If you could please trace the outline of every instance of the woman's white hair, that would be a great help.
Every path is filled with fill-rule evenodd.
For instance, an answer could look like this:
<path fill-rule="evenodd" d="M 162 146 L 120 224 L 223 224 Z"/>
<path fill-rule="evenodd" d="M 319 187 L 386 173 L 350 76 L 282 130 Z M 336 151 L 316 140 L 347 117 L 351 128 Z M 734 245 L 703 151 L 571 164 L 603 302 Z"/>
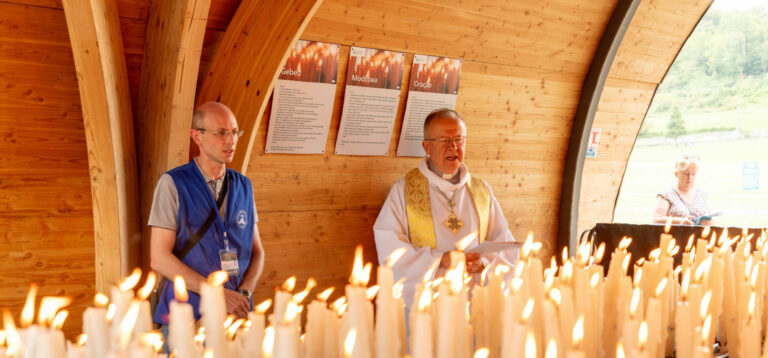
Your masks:
<path fill-rule="evenodd" d="M 685 170 L 692 165 L 698 168 L 699 166 L 699 160 L 698 156 L 690 155 L 683 155 L 680 159 L 676 161 L 675 166 L 675 172 L 676 174 Z"/>

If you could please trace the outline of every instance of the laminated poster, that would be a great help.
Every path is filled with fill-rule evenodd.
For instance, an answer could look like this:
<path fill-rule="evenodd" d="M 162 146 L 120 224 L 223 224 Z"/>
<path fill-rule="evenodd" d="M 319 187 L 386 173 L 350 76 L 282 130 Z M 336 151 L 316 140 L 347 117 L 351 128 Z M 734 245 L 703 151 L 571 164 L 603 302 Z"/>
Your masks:
<path fill-rule="evenodd" d="M 406 109 L 397 152 L 397 156 L 423 157 L 425 154 L 421 145 L 423 137 L 423 125 L 425 117 L 434 110 L 444 108 L 455 109 L 457 95 L 458 91 L 462 60 L 449 58 L 423 55 L 415 55 L 411 71 Z"/>
<path fill-rule="evenodd" d="M 351 47 L 346 79 L 346 87 L 340 126 L 334 154 L 384 156 L 388 155 L 390 141 L 400 99 L 401 87 L 403 72 L 404 53 L 357 47 Z"/>
<path fill-rule="evenodd" d="M 339 45 L 312 41 L 299 40 L 290 54 L 275 84 L 272 107 L 269 121 L 265 153 L 317 154 L 324 153 L 332 113 L 337 81 Z"/>

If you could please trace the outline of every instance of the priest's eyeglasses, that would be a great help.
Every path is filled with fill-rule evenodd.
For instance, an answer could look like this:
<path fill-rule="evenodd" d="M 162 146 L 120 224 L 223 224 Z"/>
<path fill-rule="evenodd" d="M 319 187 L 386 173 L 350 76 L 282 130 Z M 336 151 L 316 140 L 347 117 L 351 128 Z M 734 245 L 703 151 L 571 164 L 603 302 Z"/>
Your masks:
<path fill-rule="evenodd" d="M 466 141 L 466 136 L 457 136 L 453 137 L 449 137 L 427 138 L 423 139 L 426 141 L 434 141 L 438 143 L 439 145 L 444 146 L 449 146 L 453 143 L 455 143 L 459 147 L 464 145 Z"/>
<path fill-rule="evenodd" d="M 238 129 L 234 129 L 230 131 L 226 130 L 216 130 L 216 131 L 204 129 L 205 128 L 195 128 L 202 133 L 208 132 L 216 136 L 221 138 L 225 138 L 230 134 L 234 137 L 232 138 L 237 138 L 241 137 L 244 133 L 244 130 Z"/>

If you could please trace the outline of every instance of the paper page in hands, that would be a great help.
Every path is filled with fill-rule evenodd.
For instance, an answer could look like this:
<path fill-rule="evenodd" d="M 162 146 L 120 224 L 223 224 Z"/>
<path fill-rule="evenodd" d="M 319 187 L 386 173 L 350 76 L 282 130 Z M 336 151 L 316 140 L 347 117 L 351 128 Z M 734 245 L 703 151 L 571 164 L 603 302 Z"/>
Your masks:
<path fill-rule="evenodd" d="M 478 245 L 465 251 L 465 253 L 475 253 L 480 254 L 493 253 L 497 253 L 508 250 L 517 249 L 523 246 L 521 242 L 504 241 L 500 242 L 490 241 L 486 241 Z"/>

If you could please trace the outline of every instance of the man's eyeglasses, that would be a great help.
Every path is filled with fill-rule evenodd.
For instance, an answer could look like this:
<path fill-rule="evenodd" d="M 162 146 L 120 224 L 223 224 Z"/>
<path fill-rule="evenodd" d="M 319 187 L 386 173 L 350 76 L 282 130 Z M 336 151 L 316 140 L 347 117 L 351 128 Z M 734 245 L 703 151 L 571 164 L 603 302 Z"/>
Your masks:
<path fill-rule="evenodd" d="M 202 128 L 195 128 L 202 133 L 208 132 L 218 137 L 223 138 L 224 138 L 231 134 L 234 138 L 238 138 L 242 136 L 244 134 L 244 130 L 236 129 L 230 130 L 232 131 L 224 130 L 217 130 L 215 131 L 209 130 Z"/>
<path fill-rule="evenodd" d="M 449 146 L 453 143 L 454 143 L 458 146 L 463 146 L 466 142 L 466 136 L 458 136 L 454 137 L 449 137 L 427 138 L 423 139 L 426 141 L 434 141 L 438 143 L 439 145 L 444 146 Z"/>

